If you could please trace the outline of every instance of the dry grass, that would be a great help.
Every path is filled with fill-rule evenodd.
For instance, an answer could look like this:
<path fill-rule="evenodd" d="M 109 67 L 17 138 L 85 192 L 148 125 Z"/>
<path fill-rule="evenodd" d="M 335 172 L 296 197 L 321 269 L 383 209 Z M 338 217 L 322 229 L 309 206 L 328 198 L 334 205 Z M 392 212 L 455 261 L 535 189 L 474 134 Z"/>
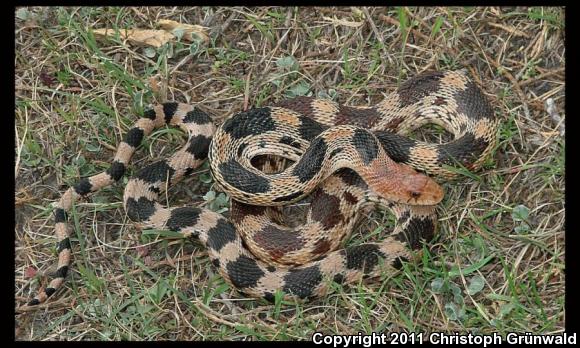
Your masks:
<path fill-rule="evenodd" d="M 123 184 L 110 187 L 77 204 L 73 217 L 73 266 L 65 287 L 45 307 L 16 316 L 16 338 L 27 340 L 92 340 L 309 339 L 314 331 L 337 333 L 408 330 L 418 332 L 457 331 L 478 333 L 524 331 L 547 333 L 562 332 L 564 325 L 564 140 L 560 133 L 563 127 L 547 113 L 544 103 L 550 97 L 564 119 L 564 10 L 558 8 L 169 8 L 25 8 L 16 12 L 16 239 L 16 306 L 33 296 L 54 269 L 55 247 L 50 204 L 79 177 L 106 170 L 118 142 L 146 104 L 171 100 L 194 103 L 213 114 L 216 123 L 245 107 L 265 105 L 296 94 L 309 93 L 353 105 L 373 105 L 403 81 L 425 70 L 467 68 L 484 88 L 501 119 L 500 142 L 493 157 L 477 175 L 445 185 L 446 197 L 440 208 L 440 237 L 426 248 L 422 262 L 407 264 L 405 271 L 385 279 L 338 289 L 330 296 L 304 304 L 280 303 L 273 305 L 246 299 L 227 287 L 200 246 L 139 233 L 127 219 L 121 205 Z M 94 42 L 90 28 L 152 28 L 158 18 L 208 26 L 212 40 L 207 46 L 191 47 L 190 43 L 176 43 L 153 52 L 118 41 Z M 170 153 L 184 141 L 182 132 L 162 128 L 149 138 L 133 160 L 132 170 Z M 169 204 L 191 203 L 199 205 L 210 186 L 205 168 L 168 193 Z M 357 242 L 391 224 L 390 215 L 380 210 L 366 217 L 351 240 Z M 297 71 L 283 65 L 291 55 L 297 61 Z M 436 131 L 416 135 L 439 139 L 445 135 Z M 517 219 L 527 211 L 525 222 Z"/>

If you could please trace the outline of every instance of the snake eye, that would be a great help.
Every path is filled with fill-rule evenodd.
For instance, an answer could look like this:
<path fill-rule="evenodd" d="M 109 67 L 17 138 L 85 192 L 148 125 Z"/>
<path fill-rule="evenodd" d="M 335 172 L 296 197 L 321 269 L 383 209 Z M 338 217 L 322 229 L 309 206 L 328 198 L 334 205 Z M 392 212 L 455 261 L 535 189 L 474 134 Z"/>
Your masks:
<path fill-rule="evenodd" d="M 421 193 L 420 192 L 412 191 L 410 193 L 412 198 L 415 198 L 416 199 L 421 196 Z"/>

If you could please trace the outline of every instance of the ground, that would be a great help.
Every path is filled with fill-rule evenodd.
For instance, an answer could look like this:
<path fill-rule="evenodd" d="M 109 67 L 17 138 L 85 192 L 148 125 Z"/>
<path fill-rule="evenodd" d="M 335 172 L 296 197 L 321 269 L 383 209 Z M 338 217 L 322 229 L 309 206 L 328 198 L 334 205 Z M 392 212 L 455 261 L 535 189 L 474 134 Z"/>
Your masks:
<path fill-rule="evenodd" d="M 315 331 L 337 334 L 392 331 L 498 333 L 517 332 L 558 333 L 564 329 L 564 87 L 564 9 L 543 7 L 383 8 L 243 8 L 200 7 L 196 8 L 45 8 L 16 8 L 15 49 L 16 126 L 15 171 L 15 307 L 33 296 L 55 270 L 56 251 L 51 203 L 79 178 L 106 170 L 113 157 L 116 146 L 147 104 L 172 100 L 193 103 L 211 114 L 216 124 L 238 111 L 302 94 L 328 98 L 350 105 L 373 105 L 407 79 L 425 70 L 467 69 L 489 98 L 501 123 L 497 148 L 482 170 L 443 185 L 446 195 L 439 207 L 439 237 L 424 247 L 420 261 L 406 263 L 403 272 L 342 288 L 323 298 L 304 303 L 285 302 L 273 304 L 248 299 L 232 290 L 208 261 L 207 254 L 199 244 L 164 237 L 160 231 L 138 231 L 127 219 L 121 204 L 125 179 L 77 204 L 72 214 L 73 264 L 65 286 L 47 304 L 16 316 L 16 338 L 22 340 L 249 340 L 310 339 Z M 143 47 L 117 37 L 110 40 L 95 40 L 92 30 L 102 28 L 125 29 L 155 29 L 160 18 L 205 26 L 210 40 L 185 41 L 178 30 L 175 40 L 159 48 Z M 185 182 L 169 190 L 165 200 L 170 204 L 190 204 L 224 210 L 228 201 L 214 191 L 206 165 Z M 157 158 L 168 155 L 184 142 L 183 131 L 163 127 L 147 139 L 135 156 L 128 174 Z M 379 238 L 392 228 L 392 216 L 387 210 L 380 209 L 363 218 L 348 244 Z M 411 135 L 436 141 L 449 139 L 448 134 L 435 126 Z"/>

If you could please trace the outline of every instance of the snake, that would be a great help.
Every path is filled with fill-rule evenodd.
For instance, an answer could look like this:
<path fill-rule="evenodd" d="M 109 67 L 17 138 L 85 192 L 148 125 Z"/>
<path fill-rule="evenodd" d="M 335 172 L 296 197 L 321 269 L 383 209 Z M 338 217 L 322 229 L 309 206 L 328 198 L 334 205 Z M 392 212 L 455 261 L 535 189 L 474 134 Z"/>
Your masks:
<path fill-rule="evenodd" d="M 426 71 L 407 80 L 380 102 L 372 106 L 349 106 L 325 99 L 301 96 L 233 114 L 217 128 L 207 113 L 190 104 L 170 102 L 155 105 L 144 112 L 121 141 L 110 167 L 103 172 L 80 180 L 66 191 L 54 205 L 55 232 L 57 240 L 58 265 L 54 277 L 25 307 L 42 304 L 61 287 L 70 270 L 72 248 L 67 224 L 68 214 L 77 200 L 116 182 L 123 177 L 133 154 L 144 138 L 157 128 L 168 125 L 180 127 L 189 135 L 185 145 L 168 158 L 161 159 L 141 169 L 128 182 L 124 191 L 123 204 L 127 215 L 138 228 L 170 230 L 204 246 L 211 262 L 225 280 L 242 295 L 274 302 L 280 292 L 284 299 L 310 299 L 323 296 L 334 289 L 332 283 L 347 284 L 397 271 L 413 257 L 413 252 L 435 236 L 438 221 L 436 209 L 444 194 L 440 183 L 458 178 L 458 167 L 470 171 L 479 170 L 495 148 L 499 122 L 488 99 L 466 70 Z M 229 217 L 197 206 L 167 207 L 158 202 L 160 193 L 190 174 L 207 159 L 216 189 L 227 193 L 230 198 Z M 341 247 L 362 215 L 378 206 L 389 208 L 395 216 L 395 227 L 383 240 Z M 417 140 L 408 135 L 425 124 L 438 125 L 454 136 L 447 142 L 433 143 Z M 286 224 L 283 209 L 295 203 L 310 200 L 305 221 L 294 228 Z"/>

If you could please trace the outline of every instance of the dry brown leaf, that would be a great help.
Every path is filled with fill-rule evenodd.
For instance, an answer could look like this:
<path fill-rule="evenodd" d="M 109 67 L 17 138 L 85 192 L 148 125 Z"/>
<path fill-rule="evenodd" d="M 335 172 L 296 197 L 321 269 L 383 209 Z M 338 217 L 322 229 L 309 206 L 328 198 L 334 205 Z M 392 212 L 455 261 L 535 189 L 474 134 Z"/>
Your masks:
<path fill-rule="evenodd" d="M 158 93 L 159 91 L 159 84 L 157 78 L 154 76 L 149 78 L 149 82 L 151 89 L 154 93 Z"/>
<path fill-rule="evenodd" d="M 37 273 L 37 269 L 33 267 L 29 266 L 25 271 L 25 277 L 28 278 L 33 278 Z"/>
<path fill-rule="evenodd" d="M 134 44 L 150 46 L 157 48 L 174 39 L 174 35 L 164 30 L 135 29 L 121 29 L 119 32 L 120 37 L 125 40 L 125 39 Z M 115 30 L 106 28 L 107 29 L 98 29 L 94 30 L 95 36 L 100 39 L 115 36 Z"/>
<path fill-rule="evenodd" d="M 194 41 L 196 37 L 202 40 L 206 43 L 209 42 L 209 38 L 206 28 L 202 26 L 198 25 L 193 25 L 180 23 L 172 20 L 159 20 L 157 24 L 163 29 L 169 32 L 176 29 L 179 30 L 184 30 L 183 39 L 187 41 Z"/>

